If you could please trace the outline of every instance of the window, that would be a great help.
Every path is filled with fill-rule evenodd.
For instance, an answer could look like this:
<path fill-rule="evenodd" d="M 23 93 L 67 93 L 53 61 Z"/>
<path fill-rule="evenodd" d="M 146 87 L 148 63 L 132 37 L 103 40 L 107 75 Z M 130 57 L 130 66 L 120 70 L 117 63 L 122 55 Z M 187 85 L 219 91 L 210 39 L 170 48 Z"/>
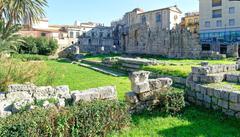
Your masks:
<path fill-rule="evenodd" d="M 212 7 L 221 6 L 222 4 L 222 0 L 212 0 Z"/>
<path fill-rule="evenodd" d="M 41 36 L 44 37 L 46 36 L 46 33 L 41 33 Z"/>
<path fill-rule="evenodd" d="M 142 24 L 146 23 L 146 16 L 142 16 Z"/>
<path fill-rule="evenodd" d="M 206 21 L 205 23 L 205 27 L 209 28 L 210 26 L 210 21 Z"/>
<path fill-rule="evenodd" d="M 162 18 L 161 14 L 157 13 L 156 16 L 156 22 L 158 23 L 162 22 Z"/>
<path fill-rule="evenodd" d="M 76 32 L 76 37 L 78 38 L 80 36 L 80 32 Z"/>
<path fill-rule="evenodd" d="M 212 18 L 218 18 L 222 17 L 222 10 L 220 9 L 216 10 L 213 10 L 212 13 Z"/>
<path fill-rule="evenodd" d="M 217 20 L 216 23 L 217 28 L 218 27 L 222 27 L 222 21 L 221 20 Z"/>
<path fill-rule="evenodd" d="M 235 12 L 235 7 L 230 7 L 229 10 L 229 14 L 234 14 Z"/>
<path fill-rule="evenodd" d="M 74 33 L 72 32 L 70 32 L 70 38 L 73 38 L 74 37 Z"/>
<path fill-rule="evenodd" d="M 229 22 L 229 26 L 234 26 L 235 24 L 235 19 L 230 19 Z"/>

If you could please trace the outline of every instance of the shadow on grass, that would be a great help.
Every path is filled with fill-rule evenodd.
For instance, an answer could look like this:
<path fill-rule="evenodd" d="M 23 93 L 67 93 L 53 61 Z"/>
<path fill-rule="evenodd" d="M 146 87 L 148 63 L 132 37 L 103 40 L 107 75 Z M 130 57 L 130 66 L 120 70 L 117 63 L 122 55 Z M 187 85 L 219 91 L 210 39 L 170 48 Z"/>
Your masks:
<path fill-rule="evenodd" d="M 167 128 L 162 128 L 157 131 L 158 136 L 171 137 L 224 137 L 240 137 L 240 120 L 238 120 L 232 117 L 228 117 L 223 115 L 222 113 L 209 110 L 195 106 L 191 106 L 191 107 L 186 108 L 184 112 L 181 114 L 175 117 L 180 120 L 186 121 L 190 124 L 177 126 L 178 125 L 176 121 L 170 121 L 171 127 L 166 129 Z M 144 120 L 153 119 L 159 117 L 164 117 L 162 118 L 166 117 L 159 112 L 148 113 L 146 111 L 145 113 L 138 115 L 133 116 L 133 123 L 134 125 L 138 125 L 140 124 L 140 120 Z"/>

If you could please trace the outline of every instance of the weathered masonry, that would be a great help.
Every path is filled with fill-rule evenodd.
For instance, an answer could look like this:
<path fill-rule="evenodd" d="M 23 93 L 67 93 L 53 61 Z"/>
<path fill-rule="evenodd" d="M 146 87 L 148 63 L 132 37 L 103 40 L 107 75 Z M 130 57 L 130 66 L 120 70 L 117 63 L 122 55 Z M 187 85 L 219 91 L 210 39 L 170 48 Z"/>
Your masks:
<path fill-rule="evenodd" d="M 200 67 L 194 67 L 193 66 L 191 75 L 188 77 L 187 82 L 187 91 L 186 96 L 188 101 L 192 103 L 216 110 L 219 110 L 223 112 L 227 115 L 234 116 L 240 118 L 240 90 L 237 83 L 239 83 L 240 81 L 240 74 L 238 70 L 240 69 L 240 65 L 238 64 L 234 65 L 216 65 L 210 66 L 209 67 L 207 63 L 205 64 L 204 64 Z"/>

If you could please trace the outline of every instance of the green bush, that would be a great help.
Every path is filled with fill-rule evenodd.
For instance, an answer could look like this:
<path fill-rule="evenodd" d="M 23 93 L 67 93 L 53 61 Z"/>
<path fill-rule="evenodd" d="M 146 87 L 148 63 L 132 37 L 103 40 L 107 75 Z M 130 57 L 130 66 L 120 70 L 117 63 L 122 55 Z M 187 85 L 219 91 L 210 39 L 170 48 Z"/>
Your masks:
<path fill-rule="evenodd" d="M 70 137 L 77 137 L 84 136 L 82 137 L 93 136 L 106 136 L 110 132 L 114 131 L 119 130 L 128 126 L 130 121 L 130 116 L 128 113 L 128 107 L 123 103 L 115 101 L 95 101 L 93 102 L 82 102 L 78 104 L 74 105 L 70 107 L 62 108 L 59 110 L 53 108 L 49 110 L 39 109 L 41 108 L 31 111 L 27 111 L 17 114 L 16 114 L 4 119 L 0 119 L 0 136 L 9 137 L 33 137 L 46 136 L 61 137 L 65 136 Z"/>
<path fill-rule="evenodd" d="M 160 101 L 161 107 L 160 107 L 162 112 L 164 112 L 166 114 L 175 114 L 181 111 L 185 106 L 184 96 L 184 92 L 183 91 L 179 89 L 174 88 L 170 90 L 171 91 L 165 92 L 160 94 Z"/>
<path fill-rule="evenodd" d="M 58 45 L 57 41 L 52 38 L 41 37 L 37 38 L 31 37 L 25 37 L 23 38 L 25 42 L 23 44 L 19 45 L 19 53 L 30 54 L 35 54 L 46 55 L 50 55 L 55 53 L 58 47 Z"/>

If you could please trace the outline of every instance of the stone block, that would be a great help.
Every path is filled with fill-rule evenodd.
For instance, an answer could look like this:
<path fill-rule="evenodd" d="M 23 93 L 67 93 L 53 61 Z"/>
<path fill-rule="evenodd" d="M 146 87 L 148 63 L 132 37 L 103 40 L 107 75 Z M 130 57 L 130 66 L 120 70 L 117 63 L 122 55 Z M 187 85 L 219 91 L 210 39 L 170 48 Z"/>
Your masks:
<path fill-rule="evenodd" d="M 56 94 L 58 98 L 69 99 L 71 99 L 71 94 L 70 93 L 69 86 L 65 85 L 61 86 L 58 86 L 54 89 L 56 89 Z"/>
<path fill-rule="evenodd" d="M 213 93 L 213 96 L 217 98 L 220 98 L 220 93 L 223 91 L 215 89 Z"/>
<path fill-rule="evenodd" d="M 161 81 L 157 79 L 150 79 L 149 82 L 150 90 L 154 90 L 162 88 L 163 86 Z"/>
<path fill-rule="evenodd" d="M 218 101 L 219 99 L 215 97 L 212 97 L 212 104 L 213 104 L 217 105 L 218 103 Z"/>
<path fill-rule="evenodd" d="M 196 92 L 195 91 L 187 90 L 186 92 L 187 96 L 196 97 Z"/>
<path fill-rule="evenodd" d="M 240 94 L 239 92 L 235 91 L 234 92 L 230 92 L 229 98 L 230 102 L 237 103 L 238 101 L 238 97 Z"/>
<path fill-rule="evenodd" d="M 195 89 L 196 91 L 201 92 L 201 87 L 203 87 L 199 84 L 196 84 Z M 204 93 L 203 92 L 203 94 L 204 94 Z"/>
<path fill-rule="evenodd" d="M 213 102 L 212 101 L 210 96 L 206 95 L 204 95 L 204 102 L 209 103 Z"/>
<path fill-rule="evenodd" d="M 222 112 L 227 115 L 230 116 L 234 116 L 235 115 L 235 111 L 227 109 L 222 109 Z"/>
<path fill-rule="evenodd" d="M 28 93 L 30 92 L 22 91 L 18 91 L 14 92 L 10 92 L 6 94 L 6 99 L 13 102 L 16 101 L 18 101 L 26 99 L 31 99 L 32 98 L 31 94 Z"/>
<path fill-rule="evenodd" d="M 196 74 L 194 74 L 193 77 L 193 82 L 199 83 L 200 81 L 201 83 L 201 76 Z"/>
<path fill-rule="evenodd" d="M 236 111 L 240 111 L 240 103 L 230 103 L 229 106 L 230 109 Z"/>
<path fill-rule="evenodd" d="M 163 88 L 169 88 L 173 83 L 172 79 L 170 78 L 158 78 L 157 80 L 161 82 Z"/>
<path fill-rule="evenodd" d="M 146 92 L 138 94 L 139 100 L 143 101 L 154 100 L 155 98 L 154 92 L 153 91 L 149 91 L 147 92 Z"/>
<path fill-rule="evenodd" d="M 133 91 L 138 94 L 143 93 L 149 91 L 150 91 L 150 86 L 148 82 L 144 82 L 142 83 L 138 83 L 133 87 Z"/>
<path fill-rule="evenodd" d="M 34 101 L 31 97 L 30 99 L 26 99 L 18 101 L 12 104 L 12 113 L 16 113 L 20 111 L 22 109 L 28 105 L 32 104 L 33 102 L 34 104 Z"/>
<path fill-rule="evenodd" d="M 214 96 L 215 89 L 214 88 L 206 87 L 206 95 L 210 96 Z"/>
<path fill-rule="evenodd" d="M 6 98 L 6 97 L 5 93 L 1 93 L 0 91 L 0 101 L 7 99 Z"/>
<path fill-rule="evenodd" d="M 156 106 L 160 104 L 160 101 L 158 100 L 150 100 L 146 102 L 146 105 L 151 107 L 152 106 Z"/>
<path fill-rule="evenodd" d="M 101 100 L 113 100 L 117 99 L 117 93 L 115 87 L 109 86 L 105 87 L 95 88 L 79 92 L 75 92 L 72 94 L 72 98 L 75 103 L 81 101 L 79 100 L 86 101 L 91 101 L 100 99 Z"/>
<path fill-rule="evenodd" d="M 45 86 L 45 87 L 43 86 L 41 87 L 37 87 L 36 91 L 34 92 L 33 93 L 33 97 L 37 100 L 43 100 L 51 98 L 57 98 L 56 89 L 50 86 Z"/>
<path fill-rule="evenodd" d="M 236 118 L 240 119 L 240 112 L 237 112 L 235 115 Z"/>
<path fill-rule="evenodd" d="M 146 71 L 139 71 L 137 72 L 133 72 L 132 75 L 131 73 L 129 77 L 132 83 L 142 83 L 147 82 L 150 74 L 150 72 Z"/>
<path fill-rule="evenodd" d="M 8 86 L 8 92 L 23 92 L 21 91 L 26 92 L 27 92 L 31 93 L 36 90 L 37 86 L 33 85 L 35 84 L 28 83 L 26 84 L 13 84 Z"/>
<path fill-rule="evenodd" d="M 204 97 L 204 95 L 200 93 L 196 93 L 196 95 L 197 99 L 202 101 Z"/>
<path fill-rule="evenodd" d="M 57 103 L 56 104 L 57 107 L 65 107 L 65 99 L 58 99 Z"/>
<path fill-rule="evenodd" d="M 223 91 L 221 92 L 220 93 L 220 98 L 226 101 L 230 100 L 229 99 L 229 95 L 230 95 L 229 91 Z"/>
<path fill-rule="evenodd" d="M 129 92 L 125 94 L 125 99 L 128 103 L 135 104 L 139 102 L 137 95 L 135 92 Z"/>
<path fill-rule="evenodd" d="M 223 108 L 228 109 L 229 104 L 228 101 L 225 101 L 220 99 L 219 101 L 218 99 L 218 106 L 222 107 Z"/>
<path fill-rule="evenodd" d="M 235 82 L 235 83 L 239 82 L 239 78 L 240 76 L 239 75 L 231 74 L 226 74 L 225 77 L 226 77 L 226 81 L 231 82 Z"/>
<path fill-rule="evenodd" d="M 211 104 L 206 102 L 203 102 L 203 105 L 204 107 L 209 109 L 210 107 L 211 109 Z"/>
<path fill-rule="evenodd" d="M 217 111 L 222 109 L 220 108 L 222 107 L 217 106 L 219 105 L 213 104 L 212 105 L 212 109 Z"/>
<path fill-rule="evenodd" d="M 201 94 L 206 95 L 207 93 L 207 87 L 205 87 L 201 85 L 200 86 L 200 90 Z"/>
<path fill-rule="evenodd" d="M 199 74 L 199 67 L 192 67 L 192 73 L 195 74 Z"/>
<path fill-rule="evenodd" d="M 0 104 L 0 117 L 5 117 L 9 115 L 8 111 L 9 112 L 11 112 L 12 108 L 12 102 L 8 100 L 3 100 L 5 101 L 1 101 Z"/>
<path fill-rule="evenodd" d="M 201 106 L 203 105 L 203 102 L 200 100 L 196 100 L 196 105 Z"/>

